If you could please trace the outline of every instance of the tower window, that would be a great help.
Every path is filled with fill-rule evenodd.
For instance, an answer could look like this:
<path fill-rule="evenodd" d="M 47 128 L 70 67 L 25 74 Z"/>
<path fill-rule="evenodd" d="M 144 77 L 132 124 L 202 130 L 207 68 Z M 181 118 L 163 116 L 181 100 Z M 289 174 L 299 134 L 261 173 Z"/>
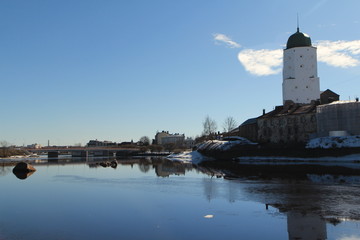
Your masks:
<path fill-rule="evenodd" d="M 300 68 L 303 68 L 303 65 L 301 63 Z"/>
<path fill-rule="evenodd" d="M 301 58 L 304 56 L 300 55 L 300 59 Z"/>
<path fill-rule="evenodd" d="M 305 87 L 308 88 L 308 86 Z"/>

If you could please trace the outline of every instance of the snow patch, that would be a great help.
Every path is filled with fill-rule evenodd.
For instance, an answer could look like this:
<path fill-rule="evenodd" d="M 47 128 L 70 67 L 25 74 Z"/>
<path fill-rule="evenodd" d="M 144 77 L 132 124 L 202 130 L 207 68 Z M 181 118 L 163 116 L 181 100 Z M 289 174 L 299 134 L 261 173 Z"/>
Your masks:
<path fill-rule="evenodd" d="M 201 150 L 219 150 L 224 151 L 228 150 L 237 145 L 255 145 L 258 143 L 254 143 L 245 138 L 234 136 L 236 137 L 228 137 L 224 139 L 229 139 L 229 141 L 225 140 L 212 140 L 206 141 L 198 145 L 198 149 Z"/>
<path fill-rule="evenodd" d="M 360 147 L 360 135 L 355 135 L 357 136 L 340 136 L 324 137 L 312 139 L 307 143 L 306 148 L 321 148 L 325 149 L 334 148 L 343 148 Z"/>
<path fill-rule="evenodd" d="M 188 151 L 184 152 L 175 154 L 168 155 L 166 158 L 172 161 L 176 161 L 186 163 L 192 163 L 196 164 L 207 160 L 213 160 L 212 158 L 206 157 L 204 156 L 200 153 L 196 151 L 191 151 L 193 152 Z"/>

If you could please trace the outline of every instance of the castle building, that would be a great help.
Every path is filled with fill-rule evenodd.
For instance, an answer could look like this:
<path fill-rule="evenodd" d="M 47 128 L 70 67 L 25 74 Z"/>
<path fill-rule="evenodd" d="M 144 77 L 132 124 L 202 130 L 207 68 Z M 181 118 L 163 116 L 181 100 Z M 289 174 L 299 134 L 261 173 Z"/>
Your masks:
<path fill-rule="evenodd" d="M 264 111 L 262 116 L 245 121 L 238 129 L 238 135 L 260 143 L 273 143 L 277 144 L 298 143 L 305 143 L 310 139 L 318 137 L 337 136 L 360 135 L 360 125 L 358 124 L 360 117 L 360 103 L 358 98 L 353 101 L 339 101 L 339 95 L 328 89 L 324 91 L 320 92 L 320 82 L 317 73 L 317 58 L 316 47 L 313 47 L 309 36 L 301 32 L 297 27 L 297 32 L 291 35 L 288 40 L 283 56 L 283 81 L 282 85 L 283 95 L 283 105 L 276 106 L 274 110 L 267 113 Z"/>
<path fill-rule="evenodd" d="M 319 78 L 317 74 L 317 48 L 312 46 L 310 37 L 306 34 L 299 31 L 297 27 L 297 32 L 291 35 L 287 42 L 286 48 L 283 53 L 283 82 L 282 86 L 283 96 L 283 104 L 287 101 L 291 101 L 295 103 L 307 104 L 320 99 L 320 85 Z"/>

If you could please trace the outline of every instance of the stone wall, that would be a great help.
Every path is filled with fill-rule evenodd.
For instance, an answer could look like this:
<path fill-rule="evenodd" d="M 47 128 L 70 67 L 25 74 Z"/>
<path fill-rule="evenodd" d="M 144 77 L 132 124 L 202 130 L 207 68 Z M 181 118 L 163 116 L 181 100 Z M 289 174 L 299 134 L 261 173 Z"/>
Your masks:
<path fill-rule="evenodd" d="M 308 113 L 306 114 L 297 114 L 280 116 L 265 118 L 258 118 L 258 143 L 304 143 L 309 140 L 311 135 L 316 134 L 317 128 L 316 113 Z"/>

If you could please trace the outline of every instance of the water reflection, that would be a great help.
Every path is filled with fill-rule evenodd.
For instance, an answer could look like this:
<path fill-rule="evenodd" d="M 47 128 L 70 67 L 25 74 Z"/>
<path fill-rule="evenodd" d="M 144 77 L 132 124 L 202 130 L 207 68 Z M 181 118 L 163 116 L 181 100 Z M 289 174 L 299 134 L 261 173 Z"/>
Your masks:
<path fill-rule="evenodd" d="M 323 176 L 325 170 L 310 169 L 311 176 L 305 171 L 301 171 L 297 168 L 293 169 L 282 167 L 246 167 L 233 162 L 206 162 L 199 165 L 169 161 L 163 158 L 97 158 L 92 160 L 86 159 L 77 159 L 73 161 L 58 159 L 58 161 L 49 163 L 45 162 L 35 164 L 52 166 L 56 165 L 79 164 L 92 169 L 98 168 L 105 172 L 109 171 L 116 172 L 127 166 L 138 170 L 145 174 L 154 173 L 161 179 L 171 178 L 173 176 L 183 176 L 190 175 L 190 172 L 200 172 L 209 176 L 199 180 L 201 185 L 200 194 L 210 203 L 219 198 L 224 198 L 230 203 L 242 201 L 249 201 L 264 204 L 263 212 L 269 215 L 274 214 L 280 214 L 286 216 L 288 236 L 288 240 L 303 239 L 328 239 L 327 226 L 335 226 L 340 224 L 344 221 L 360 221 L 360 209 L 358 203 L 358 198 L 360 191 L 355 172 L 351 170 L 343 171 L 342 177 L 338 174 L 327 174 L 325 178 Z M 9 168 L 0 166 L 0 177 L 9 174 Z M 217 215 L 207 213 L 201 216 L 206 219 L 217 219 Z M 124 183 L 122 179 L 109 178 L 108 181 L 113 184 Z M 317 179 L 346 179 L 329 183 Z M 68 177 L 77 175 L 62 175 Z M 135 179 L 127 181 L 133 183 Z M 94 184 L 96 179 L 92 177 Z M 83 175 L 78 177 L 85 178 Z M 352 183 L 351 179 L 355 179 Z"/>
<path fill-rule="evenodd" d="M 23 180 L 24 180 L 31 176 L 34 172 L 25 172 L 13 171 L 13 173 L 18 179 Z"/>

